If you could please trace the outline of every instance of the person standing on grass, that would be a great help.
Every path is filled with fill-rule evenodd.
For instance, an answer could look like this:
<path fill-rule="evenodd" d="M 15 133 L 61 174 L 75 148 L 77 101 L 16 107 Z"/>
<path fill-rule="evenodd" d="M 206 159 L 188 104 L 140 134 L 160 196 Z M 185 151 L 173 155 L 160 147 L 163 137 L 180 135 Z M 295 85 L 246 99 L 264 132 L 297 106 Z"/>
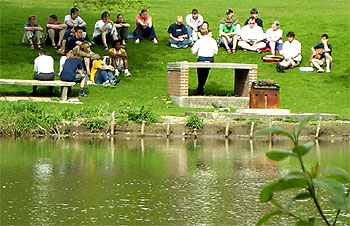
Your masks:
<path fill-rule="evenodd" d="M 286 36 L 289 39 L 283 43 L 283 47 L 281 51 L 282 56 L 283 54 L 284 59 L 278 64 L 277 64 L 276 68 L 278 72 L 284 72 L 285 69 L 292 68 L 297 66 L 300 65 L 302 59 L 301 52 L 301 44 L 299 41 L 295 40 L 295 36 L 294 32 L 288 32 Z"/>
<path fill-rule="evenodd" d="M 36 43 L 38 48 L 41 50 L 42 48 L 41 44 L 42 34 L 43 29 L 40 25 L 36 23 L 36 17 L 34 16 L 30 16 L 28 19 L 28 23 L 24 24 L 24 35 L 22 39 L 22 42 L 25 43 L 29 43 L 31 49 L 35 49 L 34 42 Z"/>
<path fill-rule="evenodd" d="M 131 25 L 125 22 L 124 23 L 124 18 L 123 14 L 118 14 L 117 17 L 117 21 L 114 22 L 114 25 L 117 30 L 118 36 L 118 40 L 119 38 L 122 42 L 122 45 L 126 45 L 127 44 L 128 36 L 128 29 L 130 26 Z"/>
<path fill-rule="evenodd" d="M 199 53 L 198 54 L 197 62 L 204 62 L 209 63 L 209 62 L 213 63 L 214 61 L 214 55 L 218 54 L 218 49 L 216 41 L 212 38 L 208 36 L 208 30 L 204 28 L 203 27 L 200 31 L 200 32 L 203 37 L 198 40 L 194 45 L 191 50 L 193 54 Z M 204 95 L 204 87 L 206 83 L 209 74 L 210 68 L 197 68 L 198 82 L 197 90 L 196 91 L 198 95 Z"/>
<path fill-rule="evenodd" d="M 262 29 L 263 27 L 263 20 L 259 18 L 258 17 L 258 10 L 255 8 L 254 8 L 250 11 L 251 17 L 246 20 L 244 25 L 248 25 L 249 23 L 250 18 L 253 17 L 255 18 L 257 25 L 261 27 Z"/>
<path fill-rule="evenodd" d="M 59 78 L 63 81 L 80 83 L 79 97 L 85 97 L 87 96 L 84 91 L 84 87 L 86 82 L 86 75 L 84 74 L 83 65 L 80 59 L 79 59 L 74 55 L 72 50 L 71 50 L 66 53 L 66 60 L 64 64 L 63 69 Z"/>
<path fill-rule="evenodd" d="M 238 33 L 236 28 L 233 24 L 233 20 L 227 17 L 224 24 L 220 24 L 218 42 L 221 47 L 225 47 L 228 54 L 234 54 L 236 53 L 237 37 L 237 33 Z M 232 51 L 231 49 L 232 47 Z"/>
<path fill-rule="evenodd" d="M 198 33 L 200 28 L 203 23 L 203 17 L 199 14 L 197 9 L 193 9 L 191 13 L 186 16 L 186 21 L 188 32 L 187 32 L 189 36 L 190 40 L 194 42 L 198 40 L 198 36 L 197 33 Z"/>
<path fill-rule="evenodd" d="M 109 51 L 109 56 L 112 60 L 112 64 L 111 65 L 115 68 L 114 73 L 115 71 L 115 76 L 119 76 L 121 70 L 124 68 L 124 75 L 125 77 L 129 77 L 132 75 L 131 74 L 128 68 L 128 63 L 127 54 L 126 50 L 122 48 L 121 41 L 122 40 L 115 40 L 112 45 L 113 49 L 112 47 Z"/>
<path fill-rule="evenodd" d="M 256 20 L 254 17 L 250 17 L 248 25 L 243 26 L 239 33 L 240 39 L 239 43 L 238 44 L 244 51 L 251 50 L 249 51 L 254 51 L 259 53 L 262 51 L 259 49 L 262 49 L 266 47 L 266 43 L 264 42 L 265 36 L 263 31 L 261 27 L 256 24 Z"/>
<path fill-rule="evenodd" d="M 168 31 L 170 38 L 168 39 L 168 43 L 170 47 L 175 48 L 187 48 L 191 43 L 192 42 L 188 39 L 189 37 L 187 31 L 186 26 L 182 24 L 183 18 L 182 16 L 177 16 L 176 21 L 176 23 L 170 25 L 168 29 Z"/>
<path fill-rule="evenodd" d="M 311 61 L 312 66 L 316 68 L 318 73 L 320 73 L 327 72 L 327 73 L 331 72 L 331 68 L 333 61 L 331 54 L 332 54 L 332 46 L 329 42 L 327 34 L 323 34 L 321 37 L 321 43 L 318 44 L 311 48 L 312 52 L 312 56 Z M 326 66 L 326 70 L 325 70 L 321 67 L 324 65 Z"/>
<path fill-rule="evenodd" d="M 279 28 L 280 26 L 278 21 L 274 21 L 271 27 L 272 28 L 267 29 L 266 34 L 266 36 L 267 44 L 271 51 L 272 55 L 275 55 L 277 49 L 278 52 L 282 50 L 283 44 L 282 38 L 283 34 L 283 31 Z"/>
<path fill-rule="evenodd" d="M 136 40 L 135 41 L 136 45 L 137 44 L 139 43 L 141 39 L 146 38 L 151 39 L 154 44 L 158 44 L 158 42 L 155 31 L 152 21 L 152 18 L 148 13 L 147 9 L 142 9 L 140 13 L 136 18 L 136 27 L 133 33 Z"/>
<path fill-rule="evenodd" d="M 67 27 L 67 25 L 62 23 L 63 22 L 57 22 L 57 16 L 54 14 L 53 14 L 49 16 L 49 20 L 46 24 L 46 39 L 45 41 L 48 46 L 51 46 L 56 49 L 56 48 L 60 48 L 60 47 L 62 43 L 63 37 Z"/>
<path fill-rule="evenodd" d="M 103 44 L 105 49 L 103 50 L 108 51 L 108 43 L 110 43 L 113 41 L 118 39 L 117 35 L 117 31 L 113 24 L 112 20 L 110 20 L 110 14 L 106 11 L 104 11 L 101 15 L 101 20 L 98 20 L 95 25 L 94 30 L 92 37 L 94 42 L 97 44 Z"/>
<path fill-rule="evenodd" d="M 50 56 L 48 56 L 46 52 L 43 50 L 41 50 L 38 57 L 34 60 L 34 70 L 33 79 L 36 80 L 49 81 L 54 80 L 54 59 Z M 32 94 L 34 95 L 36 93 L 37 87 L 38 86 L 33 86 L 33 90 Z M 53 88 L 51 85 L 49 88 L 50 95 L 53 95 Z"/>

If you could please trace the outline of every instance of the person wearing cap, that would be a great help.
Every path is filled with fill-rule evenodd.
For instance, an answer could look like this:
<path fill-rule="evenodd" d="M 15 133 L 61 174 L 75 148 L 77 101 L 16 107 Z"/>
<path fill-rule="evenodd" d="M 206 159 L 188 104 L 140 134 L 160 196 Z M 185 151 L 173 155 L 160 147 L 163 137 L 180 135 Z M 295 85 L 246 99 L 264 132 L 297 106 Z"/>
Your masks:
<path fill-rule="evenodd" d="M 301 52 L 301 44 L 299 41 L 295 40 L 295 33 L 291 31 L 289 32 L 288 32 L 286 36 L 289 39 L 283 43 L 283 47 L 281 51 L 282 56 L 283 54 L 284 59 L 278 64 L 277 64 L 276 68 L 278 72 L 284 72 L 285 69 L 292 68 L 297 66 L 300 65 L 302 59 Z"/>
<path fill-rule="evenodd" d="M 199 31 L 199 30 L 204 21 L 202 16 L 199 14 L 197 9 L 193 9 L 191 13 L 186 16 L 186 21 L 188 32 L 189 37 L 190 35 L 190 40 L 195 41 L 199 40 L 198 39 L 197 31 L 198 33 Z"/>
<path fill-rule="evenodd" d="M 45 41 L 48 46 L 51 46 L 56 49 L 56 48 L 60 48 L 60 47 L 62 43 L 63 37 L 67 27 L 67 25 L 61 22 L 58 22 L 57 19 L 58 19 L 56 15 L 54 14 L 53 14 L 49 16 L 49 20 L 46 24 L 46 39 Z"/>
<path fill-rule="evenodd" d="M 258 10 L 255 8 L 254 8 L 250 11 L 251 17 L 254 17 L 258 26 L 261 26 L 259 27 L 263 28 L 263 20 L 259 18 L 258 17 Z M 251 18 L 248 18 L 245 22 L 244 26 L 245 25 L 247 25 L 249 23 L 249 19 Z"/>
<path fill-rule="evenodd" d="M 173 48 L 187 48 L 191 43 L 191 41 L 187 38 L 189 38 L 188 33 L 186 26 L 182 24 L 183 18 L 182 16 L 177 16 L 176 21 L 176 23 L 170 25 L 168 29 L 168 32 L 170 37 L 168 40 L 168 44 Z"/>
<path fill-rule="evenodd" d="M 240 41 L 238 42 L 238 46 L 239 46 L 245 51 L 249 50 L 251 51 L 255 51 L 259 53 L 260 53 L 262 49 L 266 47 L 266 43 L 264 42 L 265 36 L 265 35 L 261 27 L 256 24 L 256 19 L 252 16 L 250 19 L 249 17 L 249 21 L 248 25 L 243 26 L 241 30 L 239 31 Z"/>
<path fill-rule="evenodd" d="M 283 32 L 279 27 L 279 23 L 278 21 L 274 21 L 271 27 L 272 28 L 267 29 L 266 34 L 266 36 L 267 44 L 271 51 L 272 55 L 275 55 L 276 51 L 276 49 L 279 53 L 282 49 L 283 45 L 282 36 L 283 36 Z"/>
<path fill-rule="evenodd" d="M 231 23 L 236 27 L 237 31 L 239 31 L 241 27 L 240 26 L 239 21 L 238 19 L 234 17 L 234 13 L 232 9 L 227 9 L 226 13 L 226 17 L 222 19 L 220 23 L 221 24 L 225 24 L 225 22 L 226 18 L 228 18 L 232 19 L 233 22 Z"/>
<path fill-rule="evenodd" d="M 233 20 L 230 18 L 226 18 L 225 20 L 225 24 L 220 24 L 218 42 L 221 47 L 225 47 L 228 54 L 234 53 L 235 54 L 236 53 L 237 37 L 237 33 L 238 33 L 235 25 L 233 25 Z M 232 47 L 232 51 L 231 49 Z"/>
<path fill-rule="evenodd" d="M 193 46 L 191 50 L 193 54 L 199 53 L 198 54 L 197 62 L 213 63 L 214 61 L 214 55 L 218 54 L 218 49 L 216 41 L 212 38 L 208 36 L 208 30 L 204 28 L 201 28 L 200 32 L 202 36 Z M 204 87 L 207 80 L 209 74 L 210 68 L 197 68 L 198 82 L 197 90 L 196 91 L 198 95 L 204 95 Z"/>

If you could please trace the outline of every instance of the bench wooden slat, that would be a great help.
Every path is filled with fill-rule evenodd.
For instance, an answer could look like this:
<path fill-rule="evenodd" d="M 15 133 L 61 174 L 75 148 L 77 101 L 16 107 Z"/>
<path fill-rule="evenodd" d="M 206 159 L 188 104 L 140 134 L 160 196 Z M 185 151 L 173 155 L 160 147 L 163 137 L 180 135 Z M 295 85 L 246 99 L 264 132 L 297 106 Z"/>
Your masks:
<path fill-rule="evenodd" d="M 256 64 L 251 64 L 231 63 L 215 63 L 195 62 L 177 62 L 175 63 L 168 63 L 167 68 L 171 70 L 171 69 L 190 68 L 212 68 L 231 69 L 258 69 L 258 65 Z"/>
<path fill-rule="evenodd" d="M 77 83 L 73 82 L 68 82 L 57 80 L 49 81 L 33 80 L 29 80 L 11 79 L 0 79 L 0 84 L 13 85 L 19 85 L 38 86 L 57 86 L 66 87 L 73 86 Z"/>

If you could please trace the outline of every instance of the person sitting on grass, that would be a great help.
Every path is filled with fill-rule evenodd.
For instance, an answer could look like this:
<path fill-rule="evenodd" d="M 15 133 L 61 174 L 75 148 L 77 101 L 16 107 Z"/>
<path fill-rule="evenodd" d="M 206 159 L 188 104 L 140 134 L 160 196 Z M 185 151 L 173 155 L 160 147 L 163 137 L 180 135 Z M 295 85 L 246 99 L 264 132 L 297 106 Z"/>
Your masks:
<path fill-rule="evenodd" d="M 283 35 L 283 31 L 279 28 L 280 26 L 278 21 L 274 21 L 271 27 L 272 28 L 267 29 L 266 34 L 266 38 L 267 44 L 271 51 L 272 55 L 275 55 L 276 51 L 276 49 L 279 53 L 282 49 L 283 45 L 282 37 Z"/>
<path fill-rule="evenodd" d="M 80 83 L 79 97 L 85 97 L 87 96 L 84 91 L 84 89 L 86 81 L 86 75 L 84 74 L 83 65 L 80 59 L 79 59 L 74 55 L 72 50 L 71 50 L 66 53 L 67 58 L 64 64 L 63 69 L 61 73 L 60 79 L 63 81 Z"/>
<path fill-rule="evenodd" d="M 246 20 L 244 25 L 248 25 L 249 23 L 250 18 L 253 17 L 255 18 L 257 25 L 261 27 L 262 29 L 263 27 L 263 20 L 259 18 L 258 17 L 258 10 L 255 8 L 254 8 L 250 11 L 251 17 Z"/>
<path fill-rule="evenodd" d="M 278 72 L 284 72 L 285 69 L 296 67 L 296 66 L 300 65 L 302 59 L 301 52 L 301 44 L 299 41 L 295 40 L 295 36 L 294 32 L 290 31 L 291 32 L 288 32 L 286 36 L 289 39 L 283 43 L 283 47 L 281 51 L 281 55 L 282 54 L 284 58 L 281 62 L 277 64 L 276 68 Z"/>
<path fill-rule="evenodd" d="M 87 24 L 86 23 L 79 15 L 79 9 L 74 7 L 75 8 L 71 8 L 70 13 L 71 14 L 66 15 L 64 19 L 64 22 L 67 26 L 67 28 L 62 41 L 61 49 L 59 49 L 59 53 L 63 55 L 65 54 L 66 47 L 66 43 L 67 43 L 70 37 L 74 35 L 74 31 L 75 27 L 81 27 L 83 30 L 84 31 L 83 36 L 88 41 L 90 41 L 86 32 L 87 32 L 86 27 Z"/>
<path fill-rule="evenodd" d="M 193 9 L 191 13 L 186 16 L 186 22 L 188 31 L 189 39 L 194 42 L 198 40 L 198 36 L 199 30 L 204 21 L 202 16 L 199 14 L 197 9 Z"/>
<path fill-rule="evenodd" d="M 241 27 L 240 26 L 239 21 L 238 19 L 234 17 L 234 13 L 232 9 L 227 9 L 226 14 L 227 16 L 221 20 L 220 24 L 225 24 L 226 17 L 227 18 L 232 19 L 233 22 L 231 23 L 236 27 L 237 31 L 239 31 Z"/>
<path fill-rule="evenodd" d="M 331 68 L 333 61 L 331 54 L 332 54 L 332 45 L 329 43 L 327 34 L 323 34 L 321 37 L 321 43 L 318 44 L 311 48 L 312 52 L 311 61 L 311 65 L 316 68 L 318 73 L 320 73 L 327 72 L 327 73 L 331 72 Z M 326 65 L 326 70 L 323 69 L 322 66 Z"/>
<path fill-rule="evenodd" d="M 112 63 L 112 59 L 107 56 L 106 55 L 103 59 L 99 59 L 95 61 L 91 69 L 91 76 L 90 78 L 93 83 L 98 84 L 102 84 L 106 86 L 113 85 L 117 85 L 115 84 L 119 83 L 120 79 L 115 79 L 113 72 L 116 69 L 110 64 Z"/>
<path fill-rule="evenodd" d="M 152 18 L 148 13 L 147 9 L 142 9 L 140 13 L 136 18 L 136 27 L 133 33 L 136 40 L 135 41 L 136 45 L 137 44 L 139 43 L 141 39 L 146 38 L 151 39 L 154 44 L 158 44 L 158 42 L 155 31 L 152 21 Z"/>
<path fill-rule="evenodd" d="M 229 18 L 226 18 L 225 23 L 226 24 L 220 24 L 218 42 L 221 47 L 225 47 L 228 54 L 234 53 L 233 54 L 237 53 L 236 52 L 237 38 L 237 32 L 236 28 L 233 24 L 233 20 Z M 231 50 L 232 47 L 232 52 Z"/>
<path fill-rule="evenodd" d="M 257 20 L 253 17 L 250 17 L 248 25 L 243 26 L 239 33 L 240 39 L 238 43 L 239 46 L 245 51 L 249 50 L 251 51 L 255 51 L 259 53 L 261 53 L 261 49 L 265 48 L 266 47 L 266 43 L 264 42 L 265 36 L 263 31 L 261 27 L 257 25 L 256 24 L 255 20 Z"/>
<path fill-rule="evenodd" d="M 168 40 L 168 44 L 173 48 L 187 48 L 191 43 L 192 42 L 188 39 L 189 37 L 188 35 L 186 26 L 182 24 L 183 18 L 182 16 L 177 16 L 176 21 L 176 23 L 170 25 L 168 29 L 168 32 L 170 37 Z"/>
<path fill-rule="evenodd" d="M 208 36 L 212 38 L 212 32 L 209 28 L 209 23 L 207 21 L 203 21 L 203 23 L 201 27 L 202 28 L 204 28 L 208 30 Z M 198 35 L 198 39 L 202 38 L 203 37 L 199 31 Z"/>
<path fill-rule="evenodd" d="M 95 25 L 94 30 L 92 37 L 94 42 L 97 44 L 103 44 L 105 52 L 106 51 L 108 51 L 108 43 L 110 43 L 114 40 L 118 40 L 116 28 L 113 25 L 113 21 L 109 19 L 110 15 L 107 11 L 104 11 L 101 15 L 101 20 L 98 20 Z"/>
<path fill-rule="evenodd" d="M 128 69 L 128 62 L 126 50 L 122 48 L 121 41 L 119 40 L 115 40 L 112 45 L 113 49 L 112 47 L 109 51 L 109 55 L 112 60 L 112 65 L 115 69 L 115 76 L 119 76 L 120 71 L 124 68 L 124 76 L 126 77 L 130 77 L 131 75 L 130 71 Z"/>
<path fill-rule="evenodd" d="M 114 22 L 114 25 L 117 31 L 118 35 L 118 40 L 119 38 L 122 42 L 122 45 L 126 45 L 127 44 L 128 36 L 128 29 L 130 26 L 131 25 L 125 22 L 124 23 L 124 19 L 123 14 L 118 14 L 117 17 L 117 21 Z"/>
<path fill-rule="evenodd" d="M 41 49 L 42 49 L 41 43 L 42 35 L 42 31 L 43 31 L 42 27 L 38 24 L 36 22 L 36 17 L 34 16 L 30 16 L 28 19 L 28 23 L 24 24 L 24 35 L 22 39 L 22 42 L 25 43 L 29 43 L 31 49 L 35 49 L 34 42 L 36 43 L 38 48 Z"/>
<path fill-rule="evenodd" d="M 54 14 L 53 14 L 49 16 L 49 20 L 46 24 L 46 39 L 45 41 L 48 46 L 51 46 L 56 49 L 56 48 L 60 48 L 62 43 L 63 37 L 67 27 L 67 25 L 62 23 L 63 22 L 57 22 L 57 16 Z"/>
<path fill-rule="evenodd" d="M 34 70 L 33 79 L 36 80 L 49 81 L 54 80 L 54 60 L 52 57 L 47 55 L 46 51 L 42 50 L 41 50 L 38 57 L 34 60 Z M 53 94 L 53 87 L 51 86 L 50 85 L 49 90 L 51 97 Z M 33 86 L 33 89 L 32 94 L 35 95 L 37 88 L 37 86 Z"/>

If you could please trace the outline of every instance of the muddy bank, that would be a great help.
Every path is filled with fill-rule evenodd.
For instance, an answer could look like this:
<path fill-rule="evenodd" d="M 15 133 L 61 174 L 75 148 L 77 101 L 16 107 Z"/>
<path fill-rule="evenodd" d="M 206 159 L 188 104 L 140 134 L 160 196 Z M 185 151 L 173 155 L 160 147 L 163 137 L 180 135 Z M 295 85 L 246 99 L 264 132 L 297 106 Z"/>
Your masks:
<path fill-rule="evenodd" d="M 111 127 L 110 123 L 98 130 L 92 131 L 88 129 L 80 121 L 71 122 L 67 121 L 56 127 L 55 131 L 47 131 L 40 127 L 25 136 L 32 136 L 36 137 L 45 136 L 68 137 L 75 137 L 86 136 L 106 138 L 113 136 L 145 136 L 150 137 L 154 136 L 159 137 L 177 137 L 194 138 L 203 136 L 207 136 L 227 138 L 240 138 L 245 139 L 249 138 L 256 139 L 269 139 L 269 136 L 254 137 L 250 136 L 257 130 L 271 126 L 279 126 L 290 132 L 294 130 L 297 124 L 294 122 L 286 122 L 270 120 L 251 120 L 239 121 L 219 119 L 204 119 L 204 129 L 195 129 L 186 126 L 186 117 L 178 117 L 164 116 L 161 123 L 145 124 L 144 127 L 140 124 L 135 123 L 121 124 L 116 123 L 114 127 L 114 135 L 112 135 Z M 302 132 L 302 137 L 307 139 L 314 138 L 318 135 L 318 139 L 349 139 L 350 135 L 350 121 L 321 121 L 318 132 L 317 133 L 319 121 L 311 121 Z M 282 136 L 274 135 L 272 139 L 286 139 Z M 4 129 L 0 130 L 2 136 L 9 136 Z"/>

